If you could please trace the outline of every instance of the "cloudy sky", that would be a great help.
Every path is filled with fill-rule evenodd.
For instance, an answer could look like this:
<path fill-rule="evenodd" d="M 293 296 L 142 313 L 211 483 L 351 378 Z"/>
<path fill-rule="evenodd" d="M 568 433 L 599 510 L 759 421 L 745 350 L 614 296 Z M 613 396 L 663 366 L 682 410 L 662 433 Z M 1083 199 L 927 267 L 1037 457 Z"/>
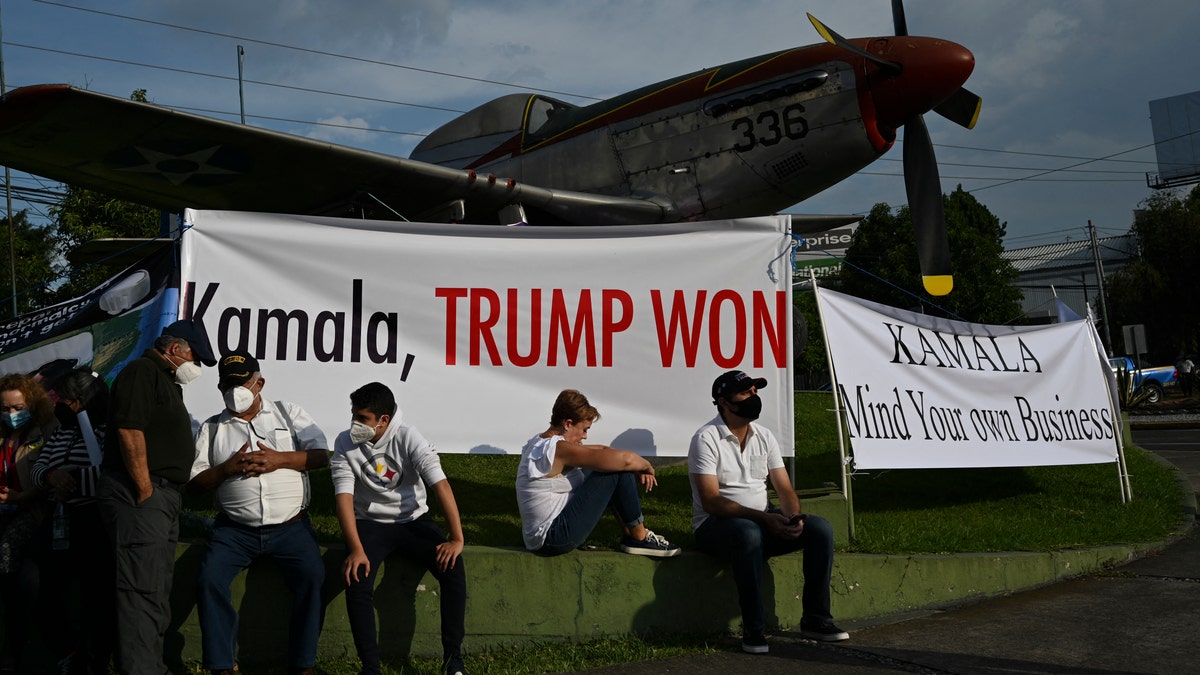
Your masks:
<path fill-rule="evenodd" d="M 237 45 L 244 47 L 244 100 L 249 124 L 405 156 L 425 133 L 493 97 L 524 90 L 546 91 L 580 105 L 697 69 L 821 40 L 804 15 L 808 11 L 848 38 L 891 34 L 890 3 L 886 0 L 642 0 L 509 0 L 505 2 L 463 0 L 0 0 L 6 86 L 62 82 L 123 97 L 142 87 L 156 103 L 234 120 L 238 115 Z M 976 54 L 976 70 L 966 85 L 984 99 L 984 109 L 975 131 L 926 115 L 947 193 L 960 183 L 1008 225 L 1008 248 L 1081 239 L 1090 219 L 1103 236 L 1127 232 L 1135 208 L 1149 195 L 1144 173 L 1156 170 L 1148 101 L 1200 90 L 1200 74 L 1193 59 L 1200 9 L 1196 0 L 910 0 L 905 3 L 909 32 L 957 41 Z M 788 211 L 800 213 L 864 213 L 880 201 L 897 207 L 905 203 L 899 145 L 859 174 Z M 48 182 L 21 175 L 13 184 L 52 187 Z"/>

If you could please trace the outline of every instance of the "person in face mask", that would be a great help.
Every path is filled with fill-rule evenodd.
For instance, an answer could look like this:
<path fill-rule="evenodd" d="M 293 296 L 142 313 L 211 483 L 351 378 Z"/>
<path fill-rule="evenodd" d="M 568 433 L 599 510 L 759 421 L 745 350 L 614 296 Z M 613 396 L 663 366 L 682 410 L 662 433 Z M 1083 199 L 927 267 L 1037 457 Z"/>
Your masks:
<path fill-rule="evenodd" d="M 735 369 L 718 376 L 712 386 L 712 398 L 719 415 L 696 431 L 690 444 L 688 462 L 693 499 L 693 527 L 698 548 L 732 565 L 743 618 L 743 652 L 762 655 L 770 651 L 765 637 L 766 619 L 761 589 L 762 568 L 768 557 L 804 550 L 801 634 L 811 639 L 830 642 L 848 639 L 849 634 L 834 625 L 830 610 L 830 579 L 833 561 L 833 535 L 831 523 L 818 515 L 804 514 L 781 455 L 778 441 L 770 430 L 756 421 L 762 412 L 762 402 L 757 393 L 768 385 L 764 378 L 755 378 Z M 768 479 L 779 498 L 779 508 L 773 508 L 768 501 L 767 484 Z"/>
<path fill-rule="evenodd" d="M 42 554 L 41 584 L 42 604 L 50 614 L 46 628 L 47 646 L 56 656 L 59 672 L 108 673 L 116 633 L 113 614 L 113 563 L 111 547 L 101 516 L 96 491 L 100 470 L 101 449 L 105 436 L 109 392 L 105 381 L 87 365 L 67 371 L 56 381 L 58 429 L 48 441 L 31 469 L 32 481 L 48 493 L 57 504 L 55 514 L 66 519 L 68 535 L 65 541 L 55 539 L 55 545 Z M 71 611 L 77 600 L 78 611 Z"/>
<path fill-rule="evenodd" d="M 171 618 L 169 599 L 179 526 L 180 488 L 187 482 L 195 452 L 191 419 L 184 403 L 181 386 L 198 378 L 201 363 L 210 367 L 217 364 L 202 324 L 182 319 L 166 326 L 151 348 L 122 368 L 112 383 L 98 495 L 101 515 L 114 547 L 116 571 L 116 623 L 120 628 L 114 652 L 124 672 L 167 672 L 163 659 L 163 640 Z"/>
<path fill-rule="evenodd" d="M 321 617 L 321 590 L 325 574 L 319 546 L 306 511 L 311 491 L 307 472 L 329 464 L 327 436 L 298 404 L 264 398 L 265 382 L 258 360 L 245 350 L 225 354 L 218 363 L 218 387 L 226 408 L 201 424 L 196 440 L 188 492 L 215 491 L 214 503 L 218 512 L 197 579 L 197 607 L 202 636 L 202 666 L 214 673 L 231 673 L 236 670 L 235 651 L 239 615 L 231 601 L 230 586 L 236 576 L 258 558 L 273 558 L 279 566 L 292 594 L 287 672 L 312 674 L 315 664 Z"/>
<path fill-rule="evenodd" d="M 0 672 L 20 672 L 20 661 L 26 641 L 27 628 L 32 622 L 38 593 L 37 568 L 32 559 L 31 545 L 35 533 L 47 515 L 48 505 L 44 494 L 31 479 L 30 470 L 56 423 L 52 404 L 41 386 L 28 375 L 14 373 L 0 377 L 0 591 L 4 598 L 4 639 L 0 659 Z"/>
<path fill-rule="evenodd" d="M 379 675 L 380 657 L 373 602 L 374 585 L 380 564 L 393 552 L 426 567 L 439 583 L 444 674 L 463 675 L 461 648 L 465 630 L 466 576 L 462 556 L 464 541 L 457 503 L 433 445 L 413 426 L 401 420 L 401 412 L 389 387 L 372 381 L 351 393 L 351 428 L 337 436 L 331 467 L 337 516 L 349 551 L 342 567 L 346 587 L 346 607 L 363 675 Z M 433 491 L 444 515 L 448 539 L 434 521 L 426 497 L 427 486 Z"/>

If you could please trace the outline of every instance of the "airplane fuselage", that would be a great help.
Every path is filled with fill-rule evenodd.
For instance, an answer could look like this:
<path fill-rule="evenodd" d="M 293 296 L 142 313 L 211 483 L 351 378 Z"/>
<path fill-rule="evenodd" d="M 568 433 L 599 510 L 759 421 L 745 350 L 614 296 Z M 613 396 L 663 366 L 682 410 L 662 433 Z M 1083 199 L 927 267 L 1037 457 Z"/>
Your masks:
<path fill-rule="evenodd" d="M 876 106 L 876 92 L 895 98 L 896 83 L 884 80 L 874 64 L 829 45 L 814 45 L 756 57 L 665 81 L 587 106 L 576 107 L 535 94 L 511 95 L 486 104 L 435 132 L 415 150 L 411 158 L 556 189 L 656 200 L 667 204 L 675 219 L 687 220 L 761 215 L 778 211 L 803 200 L 852 175 L 887 151 L 895 140 L 895 130 L 909 115 L 922 113 L 941 99 L 924 100 L 882 122 Z M 926 38 L 864 39 L 865 46 L 885 54 L 899 40 L 929 51 L 959 46 Z M 962 83 L 954 80 L 942 87 L 948 94 Z"/>

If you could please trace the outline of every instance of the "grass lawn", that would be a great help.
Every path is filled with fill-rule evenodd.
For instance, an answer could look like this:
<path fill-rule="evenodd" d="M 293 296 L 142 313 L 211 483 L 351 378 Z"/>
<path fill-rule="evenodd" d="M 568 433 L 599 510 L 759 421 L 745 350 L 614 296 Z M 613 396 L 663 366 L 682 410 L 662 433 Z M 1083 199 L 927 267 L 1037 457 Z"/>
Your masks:
<path fill-rule="evenodd" d="M 1020 468 L 875 471 L 856 474 L 851 481 L 857 539 L 839 551 L 886 554 L 985 551 L 1041 551 L 1061 548 L 1150 541 L 1164 538 L 1181 524 L 1181 492 L 1170 471 L 1151 460 L 1138 448 L 1125 448 L 1134 500 L 1122 505 L 1115 464 Z M 468 545 L 522 546 L 514 486 L 518 456 L 446 455 L 441 460 L 456 495 Z M 517 652 L 470 654 L 466 664 L 471 673 L 527 673 L 557 671 L 711 651 L 704 639 L 671 638 L 650 641 L 629 637 L 566 646 L 558 644 Z M 828 393 L 804 392 L 796 394 L 797 489 L 840 485 L 836 422 Z M 691 547 L 691 500 L 685 461 L 669 463 L 658 470 L 659 487 L 642 499 L 648 527 L 684 547 Z M 333 514 L 332 486 L 327 470 L 313 473 L 312 521 L 324 543 L 341 544 L 340 530 Z M 620 534 L 615 521 L 603 519 L 588 544 L 613 548 Z M 431 660 L 415 659 L 393 673 L 437 673 L 439 664 Z M 187 497 L 184 508 L 212 515 L 210 496 Z M 356 673 L 356 662 L 321 662 L 324 672 Z"/>
<path fill-rule="evenodd" d="M 971 551 L 1039 550 L 1155 540 L 1164 537 L 1179 523 L 1181 495 L 1171 473 L 1133 447 L 1126 450 L 1134 498 L 1129 504 L 1121 504 L 1115 464 L 1018 468 L 864 471 L 851 478 L 857 540 L 841 550 L 868 553 L 949 553 Z M 520 522 L 513 488 L 518 456 L 445 454 L 441 458 L 460 508 L 467 544 L 521 547 Z M 840 485 L 836 424 L 828 393 L 801 392 L 796 395 L 797 489 Z M 642 498 L 648 527 L 684 547 L 691 545 L 691 499 L 685 462 L 681 460 L 658 468 L 659 487 Z M 332 484 L 327 470 L 312 473 L 313 500 L 309 513 L 324 543 L 341 544 L 340 530 L 333 512 Z M 612 548 L 620 536 L 615 520 L 603 519 L 588 544 Z M 187 496 L 185 508 L 212 515 L 211 496 Z"/>

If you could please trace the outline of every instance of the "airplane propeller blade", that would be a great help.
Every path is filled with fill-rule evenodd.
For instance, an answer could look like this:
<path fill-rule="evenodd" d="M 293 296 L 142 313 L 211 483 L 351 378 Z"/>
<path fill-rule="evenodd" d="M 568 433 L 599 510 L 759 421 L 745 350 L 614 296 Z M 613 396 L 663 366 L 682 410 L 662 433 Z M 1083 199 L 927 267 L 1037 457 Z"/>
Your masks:
<path fill-rule="evenodd" d="M 964 88 L 960 88 L 946 100 L 932 110 L 947 119 L 968 129 L 973 129 L 981 112 L 982 102 L 980 97 Z"/>
<path fill-rule="evenodd" d="M 880 65 L 890 73 L 898 74 L 902 71 L 901 64 L 884 59 L 856 45 L 826 26 L 810 13 L 807 13 L 808 18 L 820 35 L 828 42 L 865 58 Z"/>
<path fill-rule="evenodd" d="M 968 129 L 973 129 L 978 119 L 982 105 L 980 97 L 962 87 L 948 99 L 934 108 L 934 112 L 955 123 Z M 908 31 L 903 4 L 903 0 L 892 0 L 892 10 L 895 36 L 908 36 Z"/>
<path fill-rule="evenodd" d="M 921 116 L 916 116 L 905 123 L 903 160 L 906 192 L 913 221 L 923 284 L 927 292 L 935 296 L 947 295 L 954 288 L 940 182 L 936 160 L 927 128 Z"/>
<path fill-rule="evenodd" d="M 892 0 L 892 10 L 895 36 L 907 36 L 908 32 L 903 5 L 903 0 Z"/>

